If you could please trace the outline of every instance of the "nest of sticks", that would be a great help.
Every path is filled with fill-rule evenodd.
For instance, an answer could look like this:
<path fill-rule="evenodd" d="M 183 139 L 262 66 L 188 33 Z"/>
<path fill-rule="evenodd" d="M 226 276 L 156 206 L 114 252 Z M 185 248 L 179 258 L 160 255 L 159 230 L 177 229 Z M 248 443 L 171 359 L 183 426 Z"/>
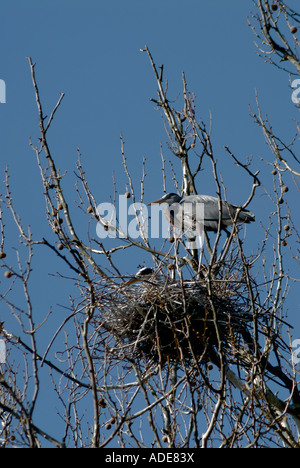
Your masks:
<path fill-rule="evenodd" d="M 115 340 L 114 350 L 118 352 L 123 358 L 152 360 L 163 363 L 170 359 L 174 359 L 188 361 L 196 359 L 203 362 L 214 361 L 220 341 L 229 361 L 231 357 L 246 349 L 251 347 L 251 337 L 252 317 L 248 300 L 225 281 L 215 281 L 208 285 L 204 282 L 188 281 L 179 282 L 168 280 L 157 282 L 144 281 L 139 284 L 116 288 L 99 301 L 100 316 L 96 319 L 101 321 L 101 326 L 113 336 Z"/>

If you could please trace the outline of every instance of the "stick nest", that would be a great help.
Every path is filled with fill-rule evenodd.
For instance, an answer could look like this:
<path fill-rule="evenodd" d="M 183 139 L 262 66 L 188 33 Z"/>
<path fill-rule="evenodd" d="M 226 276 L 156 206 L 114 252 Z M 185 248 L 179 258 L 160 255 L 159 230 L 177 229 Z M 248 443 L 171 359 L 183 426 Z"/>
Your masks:
<path fill-rule="evenodd" d="M 145 359 L 163 363 L 169 359 L 177 359 L 188 361 L 195 358 L 204 362 L 213 361 L 220 342 L 228 358 L 249 346 L 251 342 L 251 315 L 248 301 L 232 287 L 230 283 L 219 281 L 208 284 L 194 281 L 174 282 L 169 281 L 154 283 L 144 281 L 138 285 L 134 285 L 119 287 L 108 294 L 102 296 L 99 302 L 100 317 L 96 321 L 114 336 L 116 345 L 113 349 L 125 358 Z"/>

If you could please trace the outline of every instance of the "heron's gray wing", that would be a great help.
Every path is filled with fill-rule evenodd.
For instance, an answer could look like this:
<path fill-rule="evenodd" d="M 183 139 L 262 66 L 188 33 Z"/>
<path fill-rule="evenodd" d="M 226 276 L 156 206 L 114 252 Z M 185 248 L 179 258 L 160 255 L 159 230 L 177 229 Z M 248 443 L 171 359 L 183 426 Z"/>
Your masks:
<path fill-rule="evenodd" d="M 204 225 L 207 230 L 217 231 L 218 227 L 219 217 L 219 202 L 218 198 L 207 195 L 194 195 L 184 198 L 181 203 L 188 204 L 193 207 L 192 212 L 193 217 L 199 219 L 197 216 L 197 211 L 199 214 L 199 205 L 202 205 L 204 210 Z M 222 218 L 221 227 L 231 225 L 236 213 L 238 207 L 234 205 L 222 201 Z M 242 210 L 239 214 L 237 221 L 240 222 L 250 222 L 255 220 L 254 214 L 247 210 Z"/>
<path fill-rule="evenodd" d="M 219 213 L 219 205 L 218 198 L 206 195 L 197 195 L 194 200 L 197 206 L 197 209 L 199 209 L 199 205 L 203 205 L 204 225 L 207 230 L 212 230 L 216 231 L 218 229 Z M 222 203 L 222 221 L 225 213 L 226 218 L 226 210 L 224 212 L 224 206 Z M 228 212 L 227 217 L 230 219 Z M 196 206 L 195 208 L 195 215 L 196 213 Z"/>

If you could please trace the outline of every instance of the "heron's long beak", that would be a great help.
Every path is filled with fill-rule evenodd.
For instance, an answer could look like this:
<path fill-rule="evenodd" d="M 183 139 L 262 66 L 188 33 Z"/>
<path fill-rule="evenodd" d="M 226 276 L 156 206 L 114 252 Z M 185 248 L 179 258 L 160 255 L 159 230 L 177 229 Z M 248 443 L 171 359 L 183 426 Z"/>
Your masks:
<path fill-rule="evenodd" d="M 127 286 L 135 283 L 139 281 L 141 279 L 135 278 L 133 278 L 123 284 L 122 286 Z"/>
<path fill-rule="evenodd" d="M 166 203 L 164 199 L 162 198 L 159 199 L 154 201 L 147 204 L 147 206 L 153 205 L 155 204 Z"/>

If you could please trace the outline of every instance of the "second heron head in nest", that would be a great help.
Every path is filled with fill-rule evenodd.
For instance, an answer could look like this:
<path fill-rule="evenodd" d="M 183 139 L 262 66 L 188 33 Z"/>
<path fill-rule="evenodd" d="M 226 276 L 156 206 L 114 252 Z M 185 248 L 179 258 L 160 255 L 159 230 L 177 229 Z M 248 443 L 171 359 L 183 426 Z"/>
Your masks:
<path fill-rule="evenodd" d="M 156 275 L 153 269 L 149 267 L 142 267 L 135 275 L 135 276 L 125 283 L 124 286 L 126 286 L 137 283 L 138 282 L 148 281 L 155 278 Z"/>

